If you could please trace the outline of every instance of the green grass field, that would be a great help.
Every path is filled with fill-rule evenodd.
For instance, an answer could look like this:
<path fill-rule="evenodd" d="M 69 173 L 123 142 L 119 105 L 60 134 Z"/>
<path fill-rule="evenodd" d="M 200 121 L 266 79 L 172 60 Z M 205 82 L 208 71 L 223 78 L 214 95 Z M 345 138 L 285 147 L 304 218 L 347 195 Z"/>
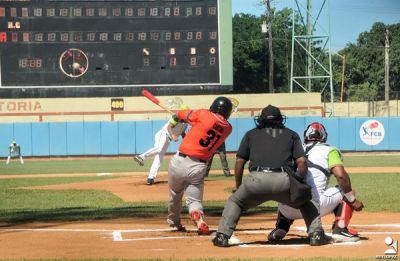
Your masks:
<path fill-rule="evenodd" d="M 23 166 L 16 161 L 6 165 L 1 165 L 0 172 L 4 179 L 0 179 L 0 221 L 7 222 L 23 222 L 43 220 L 79 220 L 104 219 L 120 217 L 147 216 L 164 216 L 167 210 L 166 202 L 156 202 L 151 204 L 135 203 L 127 203 L 114 195 L 105 191 L 91 190 L 83 190 L 53 191 L 20 189 L 21 187 L 80 182 L 116 178 L 114 177 L 70 177 L 38 178 L 31 178 L 17 179 L 7 178 L 7 175 L 16 174 L 78 173 L 121 172 L 147 171 L 152 161 L 148 160 L 144 167 L 139 167 L 131 158 L 94 158 L 84 159 L 78 158 L 76 159 L 43 159 L 37 160 L 29 158 Z M 397 192 L 400 185 L 400 175 L 396 173 L 374 173 L 372 174 L 355 174 L 351 175 L 353 187 L 357 189 L 358 196 L 365 204 L 365 211 L 373 212 L 382 211 L 400 212 L 400 206 L 397 199 Z M 396 166 L 400 160 L 400 156 L 391 155 L 385 156 L 349 156 L 345 158 L 346 166 Z M 205 203 L 207 215 L 220 215 L 223 208 L 224 202 L 214 201 Z M 248 213 L 259 212 L 276 212 L 276 203 L 270 202 L 264 204 Z M 220 169 L 219 159 L 214 159 L 213 169 Z M 221 175 L 210 175 L 207 179 L 219 179 L 226 178 Z M 168 160 L 164 160 L 161 170 L 167 170 Z M 234 166 L 234 158 L 229 157 L 230 166 Z M 331 178 L 331 186 L 336 184 L 335 178 Z"/>
<path fill-rule="evenodd" d="M 9 165 L 2 165 L 0 169 L 0 175 L 13 174 L 43 174 L 72 173 L 96 173 L 109 172 L 113 173 L 120 172 L 127 172 L 146 171 L 151 167 L 152 159 L 146 160 L 143 167 L 138 166 L 131 157 L 125 157 L 123 158 L 86 158 L 48 159 L 30 159 L 26 160 L 25 164 L 21 165 L 18 160 L 14 159 Z M 351 167 L 384 166 L 400 166 L 400 155 L 345 155 L 344 158 L 345 166 Z M 221 169 L 221 165 L 217 155 L 216 155 L 213 162 L 213 169 Z M 228 158 L 229 164 L 233 169 L 235 157 L 231 154 Z M 165 159 L 162 164 L 160 170 L 167 170 L 168 166 L 168 159 Z"/>

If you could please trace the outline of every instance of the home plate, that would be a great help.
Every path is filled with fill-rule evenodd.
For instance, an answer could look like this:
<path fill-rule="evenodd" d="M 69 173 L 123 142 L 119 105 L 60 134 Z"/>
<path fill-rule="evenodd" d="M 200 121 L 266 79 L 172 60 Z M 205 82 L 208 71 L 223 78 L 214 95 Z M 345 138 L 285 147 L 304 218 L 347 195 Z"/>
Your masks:
<path fill-rule="evenodd" d="M 231 245 L 236 245 L 241 243 L 241 242 L 237 237 L 233 236 L 232 235 L 228 242 L 230 246 Z"/>

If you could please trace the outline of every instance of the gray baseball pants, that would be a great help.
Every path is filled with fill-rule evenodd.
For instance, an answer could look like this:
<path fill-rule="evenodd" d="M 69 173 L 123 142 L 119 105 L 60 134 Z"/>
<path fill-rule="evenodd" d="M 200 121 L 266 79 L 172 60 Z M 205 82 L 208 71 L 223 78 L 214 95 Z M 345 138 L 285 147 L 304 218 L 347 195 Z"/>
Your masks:
<path fill-rule="evenodd" d="M 267 173 L 263 172 L 251 172 L 238 189 L 228 200 L 224 208 L 217 232 L 222 233 L 230 237 L 231 237 L 238 223 L 242 211 L 249 209 L 270 200 L 273 200 L 284 204 L 291 205 L 289 186 L 289 178 L 287 173 L 283 172 L 278 173 L 274 172 Z M 305 203 L 300 209 L 308 229 L 309 234 L 313 232 L 323 230 L 319 213 L 319 205 L 317 201 L 312 200 Z"/>
<path fill-rule="evenodd" d="M 180 216 L 182 205 L 182 199 L 184 192 L 186 195 L 186 204 L 190 214 L 194 209 L 203 213 L 203 203 L 204 179 L 207 169 L 207 163 L 201 161 L 188 156 L 186 157 L 179 156 L 178 153 L 171 159 L 169 166 L 168 173 L 169 198 L 168 213 L 168 217 L 167 221 L 170 225 L 175 226 L 181 224 Z"/>

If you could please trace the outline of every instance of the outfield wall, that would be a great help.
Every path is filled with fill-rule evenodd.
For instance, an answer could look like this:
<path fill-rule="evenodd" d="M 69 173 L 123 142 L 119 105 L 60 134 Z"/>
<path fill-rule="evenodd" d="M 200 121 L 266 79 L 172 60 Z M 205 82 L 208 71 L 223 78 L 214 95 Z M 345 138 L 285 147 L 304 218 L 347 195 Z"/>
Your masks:
<path fill-rule="evenodd" d="M 129 155 L 141 153 L 153 146 L 154 134 L 165 124 L 165 120 L 145 120 L 145 121 L 85 122 L 41 122 L 19 123 L 0 123 L 0 157 L 8 156 L 8 146 L 14 137 L 20 145 L 24 156 L 72 156 L 81 155 L 85 156 L 92 155 Z M 400 126 L 400 118 L 325 118 L 319 117 L 288 117 L 286 125 L 302 135 L 304 129 L 310 122 L 319 121 L 325 125 L 329 133 L 328 142 L 344 151 L 393 151 L 400 150 L 400 141 L 398 133 Z M 236 151 L 245 132 L 254 127 L 253 117 L 236 118 L 229 119 L 233 127 L 233 132 L 227 140 L 227 151 Z M 169 152 L 176 152 L 179 142 L 172 142 L 169 148 Z"/>
<path fill-rule="evenodd" d="M 127 121 L 150 120 L 166 120 L 171 116 L 146 98 L 142 97 L 87 98 L 52 98 L 30 99 L 0 99 L 0 122 L 16 123 L 17 122 L 59 122 L 82 121 L 86 122 L 93 121 Z M 281 108 L 282 112 L 289 116 L 323 116 L 323 109 L 320 99 L 320 93 L 303 93 L 293 94 L 286 93 L 282 94 L 247 94 L 227 95 L 225 96 L 236 98 L 239 102 L 238 111 L 234 117 L 250 117 L 257 113 L 263 108 L 270 104 L 274 105 Z M 162 96 L 156 97 L 165 105 L 175 105 L 170 102 L 177 98 L 179 98 L 192 109 L 208 108 L 217 95 L 189 95 L 187 96 Z M 176 109 L 180 106 L 171 106 L 170 109 Z"/>

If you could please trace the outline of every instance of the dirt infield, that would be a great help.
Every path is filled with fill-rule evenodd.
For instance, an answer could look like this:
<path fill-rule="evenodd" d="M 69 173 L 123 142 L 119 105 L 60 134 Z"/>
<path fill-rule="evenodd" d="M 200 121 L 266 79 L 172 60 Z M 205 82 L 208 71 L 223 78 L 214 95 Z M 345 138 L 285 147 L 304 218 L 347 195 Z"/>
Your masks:
<path fill-rule="evenodd" d="M 95 259 L 124 258 L 128 259 L 155 258 L 175 260 L 179 259 L 200 258 L 240 258 L 291 257 L 295 259 L 299 257 L 358 257 L 374 259 L 378 256 L 383 256 L 386 250 L 392 248 L 385 244 L 385 238 L 389 236 L 395 241 L 400 239 L 400 213 L 366 213 L 362 212 L 355 214 L 352 220 L 353 227 L 359 231 L 362 238 L 361 242 L 334 244 L 318 247 L 310 247 L 307 243 L 304 222 L 300 220 L 295 222 L 287 238 L 278 245 L 266 244 L 266 236 L 274 226 L 275 220 L 275 214 L 255 215 L 243 216 L 234 235 L 237 244 L 229 248 L 217 248 L 212 245 L 211 239 L 215 233 L 210 236 L 198 236 L 191 222 L 184 212 L 183 217 L 183 222 L 189 230 L 188 232 L 171 232 L 165 221 L 165 217 L 116 219 L 104 221 L 48 223 L 32 223 L 20 225 L 0 224 L 0 259 L 11 259 Z M 34 189 L 97 189 L 109 191 L 126 201 L 132 202 L 147 201 L 166 201 L 168 197 L 166 178 L 165 173 L 161 173 L 155 186 L 145 186 L 145 175 L 136 173 L 132 175 L 124 174 L 115 179 L 90 182 L 34 187 Z M 233 178 L 215 181 L 206 181 L 205 192 L 205 200 L 225 200 L 229 196 L 228 189 L 233 186 Z M 323 223 L 327 232 L 331 231 L 332 216 L 323 217 Z M 208 217 L 207 221 L 212 229 L 216 229 L 218 222 L 218 217 Z"/>

